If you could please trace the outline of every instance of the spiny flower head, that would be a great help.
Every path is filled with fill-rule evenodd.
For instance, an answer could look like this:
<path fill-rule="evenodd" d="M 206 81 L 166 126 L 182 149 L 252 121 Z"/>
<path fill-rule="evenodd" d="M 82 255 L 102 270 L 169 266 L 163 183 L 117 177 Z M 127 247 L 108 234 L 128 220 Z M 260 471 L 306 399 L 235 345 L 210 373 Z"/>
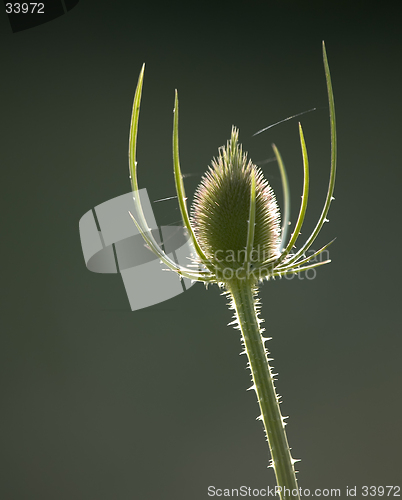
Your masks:
<path fill-rule="evenodd" d="M 250 205 L 252 178 L 254 175 L 255 183 L 255 224 L 253 248 L 251 258 L 253 265 L 261 264 L 270 257 L 278 257 L 281 237 L 280 220 L 280 214 L 274 193 L 260 169 L 249 160 L 238 141 L 238 129 L 232 127 L 231 137 L 226 146 L 219 149 L 219 157 L 212 160 L 211 165 L 201 181 L 196 191 L 191 211 L 191 222 L 196 237 L 206 256 L 216 269 L 229 268 L 235 270 L 244 266 L 246 260 L 246 250 L 250 219 Z"/>

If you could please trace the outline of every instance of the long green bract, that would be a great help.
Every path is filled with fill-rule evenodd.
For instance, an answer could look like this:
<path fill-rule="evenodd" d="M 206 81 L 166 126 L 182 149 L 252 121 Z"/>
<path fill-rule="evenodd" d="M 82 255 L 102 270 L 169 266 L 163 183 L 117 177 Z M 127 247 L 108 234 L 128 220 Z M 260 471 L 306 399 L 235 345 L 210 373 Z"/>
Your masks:
<path fill-rule="evenodd" d="M 286 257 L 292 249 L 299 235 L 304 219 L 307 207 L 309 186 L 309 165 L 306 146 L 302 129 L 300 122 L 299 124 L 299 132 L 303 159 L 304 177 L 302 201 L 298 217 L 294 231 L 290 240 L 286 248 L 282 253 L 279 258 L 273 259 L 272 258 L 258 266 L 259 268 L 264 267 L 272 263 L 272 267 L 274 268 L 280 264 Z"/>
<path fill-rule="evenodd" d="M 337 147 L 337 143 L 336 124 L 334 98 L 331 78 L 326 51 L 324 41 L 322 42 L 323 52 L 323 56 L 328 95 L 330 116 L 331 151 L 331 162 L 330 179 L 325 204 L 318 222 L 313 232 L 306 242 L 295 254 L 288 262 L 290 264 L 294 262 L 308 250 L 318 235 L 326 219 L 333 196 L 336 173 Z"/>
<path fill-rule="evenodd" d="M 282 220 L 282 231 L 281 238 L 280 251 L 282 251 L 286 240 L 289 226 L 291 204 L 290 197 L 290 191 L 289 186 L 288 179 L 285 167 L 282 157 L 278 149 L 274 143 L 272 146 L 278 165 L 280 171 L 282 186 L 284 202 L 284 208 Z"/>
<path fill-rule="evenodd" d="M 178 93 L 176 89 L 175 96 L 174 116 L 173 135 L 173 152 L 174 174 L 177 194 L 181 213 L 184 224 L 189 234 L 196 251 L 202 262 L 212 273 L 213 271 L 213 266 L 202 250 L 197 240 L 191 225 L 190 222 L 187 207 L 184 187 L 180 165 L 179 156 L 178 124 Z"/>
<path fill-rule="evenodd" d="M 140 233 L 150 248 L 161 260 L 167 266 L 183 276 L 193 280 L 197 280 L 203 277 L 203 273 L 194 273 L 193 270 L 180 267 L 164 253 L 154 238 L 145 218 L 139 194 L 137 171 L 136 151 L 139 116 L 142 92 L 145 64 L 143 64 L 138 80 L 134 98 L 130 130 L 129 143 L 129 165 L 131 185 L 133 193 L 133 197 L 136 210 L 139 220 L 137 221 L 130 211 L 129 213 Z"/>
<path fill-rule="evenodd" d="M 251 178 L 250 201 L 249 218 L 248 223 L 247 238 L 246 249 L 245 262 L 249 264 L 251 261 L 251 253 L 253 248 L 255 229 L 256 204 L 256 187 L 255 172 L 253 166 L 251 169 Z"/>

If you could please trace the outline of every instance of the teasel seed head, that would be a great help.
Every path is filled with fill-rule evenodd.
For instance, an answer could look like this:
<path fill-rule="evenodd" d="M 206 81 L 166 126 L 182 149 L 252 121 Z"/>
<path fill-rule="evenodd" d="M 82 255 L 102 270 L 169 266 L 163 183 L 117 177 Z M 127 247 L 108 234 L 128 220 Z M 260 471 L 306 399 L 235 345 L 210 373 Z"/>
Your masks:
<path fill-rule="evenodd" d="M 206 256 L 217 270 L 225 268 L 229 268 L 235 271 L 240 268 L 244 267 L 249 224 L 252 178 L 254 174 L 255 182 L 255 224 L 253 244 L 250 264 L 260 264 L 270 258 L 279 256 L 281 235 L 280 224 L 280 214 L 274 193 L 268 182 L 260 169 L 249 160 L 238 142 L 238 128 L 232 127 L 231 137 L 226 146 L 219 149 L 219 157 L 212 160 L 211 165 L 201 181 L 196 191 L 191 211 L 191 222 L 197 239 Z"/>

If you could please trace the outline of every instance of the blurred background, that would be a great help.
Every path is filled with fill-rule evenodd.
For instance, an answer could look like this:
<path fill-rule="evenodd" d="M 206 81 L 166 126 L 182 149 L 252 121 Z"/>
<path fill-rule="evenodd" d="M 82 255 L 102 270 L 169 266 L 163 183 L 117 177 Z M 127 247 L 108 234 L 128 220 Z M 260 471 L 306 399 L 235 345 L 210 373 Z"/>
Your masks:
<path fill-rule="evenodd" d="M 78 219 L 92 207 L 129 191 L 127 148 L 132 101 L 141 64 L 146 64 L 138 143 L 139 181 L 153 201 L 175 195 L 171 154 L 172 114 L 175 87 L 180 96 L 180 153 L 186 188 L 190 198 L 213 156 L 229 137 L 232 124 L 240 128 L 240 140 L 254 162 L 259 162 L 282 204 L 279 174 L 270 143 L 276 143 L 287 166 L 292 196 L 292 223 L 297 217 L 302 187 L 302 163 L 296 118 L 252 138 L 257 130 L 292 115 L 316 107 L 316 111 L 301 117 L 311 163 L 311 188 L 307 217 L 300 242 L 311 233 L 324 204 L 330 169 L 330 147 L 328 105 L 320 42 L 325 39 L 335 94 L 339 143 L 338 174 L 329 219 L 313 248 L 317 249 L 337 236 L 329 251 L 332 263 L 319 269 L 315 280 L 285 279 L 265 283 L 261 289 L 262 312 L 278 382 L 282 413 L 289 416 L 287 430 L 301 488 L 340 488 L 344 498 L 347 487 L 375 486 L 400 484 L 402 432 L 401 372 L 400 265 L 392 259 L 400 244 L 400 202 L 401 70 L 402 40 L 395 2 L 371 8 L 368 2 L 244 2 L 215 4 L 146 4 L 82 0 L 66 14 L 37 27 L 13 33 L 5 11 L 0 13 L 1 107 L 0 159 L 2 176 L 1 397 L 1 498 L 14 500 L 207 499 L 210 484 L 218 488 L 262 488 L 275 485 L 258 410 L 244 356 L 240 356 L 240 333 L 228 325 L 233 316 L 218 288 L 198 284 L 174 299 L 131 313 L 121 276 L 90 273 L 85 267 L 78 231 Z M 179 221 L 176 200 L 154 204 L 159 224 Z"/>

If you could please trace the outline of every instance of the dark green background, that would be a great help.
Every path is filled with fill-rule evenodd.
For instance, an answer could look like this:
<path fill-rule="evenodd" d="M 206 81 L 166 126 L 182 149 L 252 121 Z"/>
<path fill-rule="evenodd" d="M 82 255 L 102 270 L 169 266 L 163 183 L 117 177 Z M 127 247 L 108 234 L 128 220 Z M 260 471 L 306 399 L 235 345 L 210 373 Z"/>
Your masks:
<path fill-rule="evenodd" d="M 240 128 L 240 139 L 254 161 L 272 158 L 271 142 L 277 143 L 288 168 L 292 193 L 292 222 L 296 218 L 302 185 L 302 166 L 296 119 L 252 139 L 251 135 L 264 126 L 315 106 L 320 109 L 301 118 L 311 160 L 311 195 L 302 239 L 314 226 L 324 202 L 329 171 L 329 122 L 320 42 L 325 39 L 333 78 L 339 133 L 339 173 L 329 218 L 314 248 L 338 237 L 330 252 L 332 263 L 320 269 L 316 279 L 268 282 L 261 288 L 262 312 L 278 377 L 277 390 L 283 397 L 282 412 L 289 417 L 288 435 L 302 488 L 342 488 L 365 485 L 396 485 L 401 477 L 401 304 L 400 281 L 401 83 L 402 38 L 396 10 L 384 3 L 373 11 L 367 2 L 256 2 L 130 6 L 125 2 L 82 1 L 66 15 L 33 29 L 12 34 L 5 13 L 0 14 L 1 189 L 2 249 L 1 298 L 1 466 L 0 497 L 6 500 L 50 500 L 207 499 L 207 487 L 274 486 L 274 471 L 266 469 L 268 456 L 254 392 L 245 392 L 251 381 L 237 331 L 227 326 L 232 316 L 216 286 L 206 291 L 202 285 L 159 305 L 131 313 L 120 276 L 89 273 L 83 261 L 78 230 L 78 219 L 91 208 L 129 190 L 127 154 L 130 113 L 137 78 L 143 61 L 146 68 L 139 137 L 139 181 L 153 200 L 174 195 L 171 153 L 171 137 L 174 88 L 179 89 L 181 158 L 188 193 L 193 192 L 212 156 L 228 138 L 233 123 Z M 162 223 L 178 219 L 175 201 L 157 205 Z M 274 162 L 262 166 L 281 202 L 279 176 Z"/>

